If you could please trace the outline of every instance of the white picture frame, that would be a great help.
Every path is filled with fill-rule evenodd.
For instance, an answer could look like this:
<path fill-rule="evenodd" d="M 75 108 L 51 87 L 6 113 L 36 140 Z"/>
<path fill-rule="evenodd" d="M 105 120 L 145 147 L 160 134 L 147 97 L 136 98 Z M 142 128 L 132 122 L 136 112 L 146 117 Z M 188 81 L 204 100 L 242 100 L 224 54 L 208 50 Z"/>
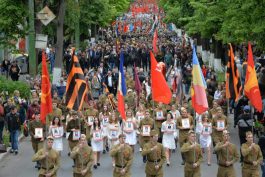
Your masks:
<path fill-rule="evenodd" d="M 217 120 L 217 130 L 219 131 L 223 131 L 225 128 L 225 121 L 223 120 Z"/>
<path fill-rule="evenodd" d="M 188 118 L 184 118 L 186 119 L 181 119 L 182 127 L 185 129 L 190 129 L 190 122 Z"/>
<path fill-rule="evenodd" d="M 167 123 L 166 126 L 166 131 L 168 132 L 172 132 L 173 134 L 174 130 L 174 123 Z"/>
<path fill-rule="evenodd" d="M 35 128 L 35 134 L 36 138 L 43 138 L 43 128 Z"/>
<path fill-rule="evenodd" d="M 210 135 L 211 131 L 211 126 L 209 125 L 203 125 L 202 130 L 202 134 L 205 135 Z"/>
<path fill-rule="evenodd" d="M 95 130 L 93 133 L 93 137 L 94 141 L 101 141 L 102 139 L 102 135 L 100 130 Z"/>
<path fill-rule="evenodd" d="M 157 111 L 156 114 L 156 120 L 163 120 L 164 118 L 163 111 Z"/>
<path fill-rule="evenodd" d="M 76 130 L 72 132 L 73 134 L 73 140 L 79 140 L 80 138 L 80 130 Z"/>
<path fill-rule="evenodd" d="M 89 126 L 92 126 L 94 121 L 94 117 L 92 116 L 88 116 L 87 121 Z"/>
<path fill-rule="evenodd" d="M 61 135 L 59 127 L 52 127 L 52 136 L 56 138 L 57 137 L 61 137 Z"/>
<path fill-rule="evenodd" d="M 151 128 L 151 126 L 149 125 L 143 125 L 142 128 L 142 136 L 150 136 Z"/>
<path fill-rule="evenodd" d="M 125 122 L 125 127 L 126 131 L 131 132 L 134 130 L 133 122 L 132 121 L 129 121 Z"/>

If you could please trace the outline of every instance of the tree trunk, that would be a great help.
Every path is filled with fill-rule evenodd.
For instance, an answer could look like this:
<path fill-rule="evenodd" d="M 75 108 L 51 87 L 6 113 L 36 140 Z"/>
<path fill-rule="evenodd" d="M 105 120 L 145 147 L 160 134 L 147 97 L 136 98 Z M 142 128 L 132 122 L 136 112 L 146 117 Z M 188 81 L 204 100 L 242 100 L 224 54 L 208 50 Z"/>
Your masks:
<path fill-rule="evenodd" d="M 56 54 L 55 67 L 60 68 L 62 68 L 63 58 L 63 50 L 64 34 L 63 30 L 64 25 L 65 7 L 65 0 L 58 0 L 60 1 L 59 4 L 58 20 L 57 27 L 57 35 L 56 50 Z"/>

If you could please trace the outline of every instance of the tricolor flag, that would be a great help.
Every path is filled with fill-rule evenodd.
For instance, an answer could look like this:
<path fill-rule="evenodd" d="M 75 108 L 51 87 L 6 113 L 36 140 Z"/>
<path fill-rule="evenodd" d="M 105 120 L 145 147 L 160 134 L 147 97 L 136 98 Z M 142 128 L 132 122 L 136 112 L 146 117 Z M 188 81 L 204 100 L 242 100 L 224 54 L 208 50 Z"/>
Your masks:
<path fill-rule="evenodd" d="M 46 118 L 47 114 L 51 113 L 52 111 L 52 103 L 51 92 L 50 81 L 49 76 L 50 78 L 47 68 L 46 59 L 46 55 L 44 51 L 42 51 L 42 71 L 41 88 L 41 121 L 44 125 L 46 122 Z"/>
<path fill-rule="evenodd" d="M 70 72 L 67 79 L 66 92 L 66 102 L 67 108 L 71 109 L 76 110 L 76 111 L 81 110 L 84 99 L 87 92 L 87 86 L 82 69 L 80 65 L 79 61 L 77 57 L 74 53 L 76 52 L 74 50 L 73 53 L 72 59 Z"/>
<path fill-rule="evenodd" d="M 126 120 L 125 108 L 124 97 L 124 95 L 125 97 L 127 92 L 126 87 L 126 83 L 124 73 L 123 66 L 124 60 L 124 56 L 123 52 L 121 52 L 120 56 L 120 60 L 119 77 L 118 88 L 117 92 L 118 98 L 118 110 L 122 118 L 122 119 Z"/>
<path fill-rule="evenodd" d="M 226 98 L 228 99 L 232 99 L 236 101 L 238 101 L 238 100 L 240 96 L 241 86 L 241 82 L 240 82 L 238 69 L 237 69 L 234 57 L 233 49 L 231 44 L 229 44 L 230 48 L 229 53 L 229 59 L 227 64 L 226 81 Z"/>
<path fill-rule="evenodd" d="M 247 67 L 245 84 L 244 88 L 244 92 L 246 96 L 247 96 L 254 108 L 258 110 L 260 113 L 262 110 L 262 101 L 259 87 L 256 73 L 254 63 L 252 50 L 250 42 L 248 44 L 248 56 Z"/>
<path fill-rule="evenodd" d="M 195 49 L 195 46 L 193 46 L 193 60 L 192 79 L 192 84 L 191 91 L 192 105 L 196 113 L 200 114 L 204 113 L 208 108 L 208 105 L 206 93 L 205 88 L 206 90 L 206 83 L 202 72 L 199 64 Z"/>

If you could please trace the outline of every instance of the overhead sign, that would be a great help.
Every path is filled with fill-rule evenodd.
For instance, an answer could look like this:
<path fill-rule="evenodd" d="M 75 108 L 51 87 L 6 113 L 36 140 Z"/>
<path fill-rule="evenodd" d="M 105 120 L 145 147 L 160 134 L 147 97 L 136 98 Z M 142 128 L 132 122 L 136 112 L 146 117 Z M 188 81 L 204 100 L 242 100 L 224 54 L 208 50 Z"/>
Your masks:
<path fill-rule="evenodd" d="M 47 7 L 49 6 L 45 6 L 41 11 L 37 13 L 37 18 L 46 26 L 53 20 L 57 17 L 53 14 L 53 12 Z"/>
<path fill-rule="evenodd" d="M 47 45 L 48 37 L 48 35 L 40 34 L 36 34 L 35 48 L 42 49 L 46 49 Z"/>

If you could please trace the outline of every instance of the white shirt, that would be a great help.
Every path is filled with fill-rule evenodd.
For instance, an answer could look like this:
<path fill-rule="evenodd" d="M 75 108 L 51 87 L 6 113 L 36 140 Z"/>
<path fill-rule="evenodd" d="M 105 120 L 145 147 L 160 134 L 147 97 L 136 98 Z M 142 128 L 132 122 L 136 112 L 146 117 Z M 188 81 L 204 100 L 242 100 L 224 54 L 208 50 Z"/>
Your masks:
<path fill-rule="evenodd" d="M 108 76 L 108 86 L 111 87 L 112 87 L 112 76 Z"/>

